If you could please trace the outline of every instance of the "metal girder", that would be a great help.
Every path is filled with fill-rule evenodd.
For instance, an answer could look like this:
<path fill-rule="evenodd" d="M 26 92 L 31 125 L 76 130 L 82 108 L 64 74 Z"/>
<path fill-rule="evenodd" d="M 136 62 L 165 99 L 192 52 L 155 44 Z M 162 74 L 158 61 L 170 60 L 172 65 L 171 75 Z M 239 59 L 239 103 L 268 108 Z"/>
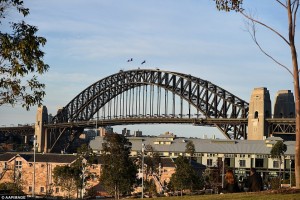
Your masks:
<path fill-rule="evenodd" d="M 1 127 L 0 130 L 0 134 L 4 134 L 15 135 L 13 134 L 20 135 L 34 135 L 35 128 L 34 125 L 21 125 L 23 126 L 9 127 Z"/>
<path fill-rule="evenodd" d="M 294 134 L 295 132 L 295 125 L 289 124 L 273 124 L 269 127 L 271 128 L 270 133 L 275 134 Z"/>

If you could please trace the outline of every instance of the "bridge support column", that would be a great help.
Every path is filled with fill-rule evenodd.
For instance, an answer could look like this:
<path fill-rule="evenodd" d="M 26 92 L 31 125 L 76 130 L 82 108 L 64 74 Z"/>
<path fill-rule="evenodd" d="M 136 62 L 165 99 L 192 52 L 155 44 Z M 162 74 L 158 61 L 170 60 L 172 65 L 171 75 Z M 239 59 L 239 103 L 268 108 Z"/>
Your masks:
<path fill-rule="evenodd" d="M 252 92 L 249 106 L 248 125 L 248 140 L 263 140 L 265 136 L 266 138 L 268 135 L 268 126 L 266 121 L 265 120 L 266 118 L 270 118 L 272 116 L 271 109 L 271 103 L 269 91 L 268 92 L 267 88 L 261 87 L 263 88 L 255 88 Z"/>
<path fill-rule="evenodd" d="M 41 152 L 48 148 L 46 147 L 47 143 L 46 131 L 43 125 L 48 123 L 48 114 L 46 106 L 39 106 L 37 112 L 36 117 L 35 130 L 35 134 L 37 137 L 37 151 L 40 152 Z"/>

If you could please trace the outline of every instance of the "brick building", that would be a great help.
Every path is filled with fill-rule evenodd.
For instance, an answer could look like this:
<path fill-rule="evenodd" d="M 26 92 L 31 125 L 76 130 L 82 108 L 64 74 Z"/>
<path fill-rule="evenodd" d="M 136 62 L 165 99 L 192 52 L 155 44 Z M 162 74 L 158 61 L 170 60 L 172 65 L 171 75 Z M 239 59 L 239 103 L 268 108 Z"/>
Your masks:
<path fill-rule="evenodd" d="M 35 166 L 35 188 L 34 193 L 38 196 L 67 196 L 67 191 L 62 191 L 61 187 L 55 186 L 53 182 L 53 171 L 56 166 L 69 165 L 75 162 L 79 158 L 75 155 L 61 154 L 36 154 L 35 158 L 35 165 L 34 163 L 34 154 L 30 153 L 6 153 L 0 155 L 0 183 L 11 182 L 18 180 L 20 180 L 22 187 L 23 192 L 28 195 L 32 195 L 33 191 L 34 169 L 34 164 Z M 89 167 L 90 168 L 85 170 L 93 174 L 92 178 L 87 182 L 86 189 L 88 189 L 99 183 L 97 178 L 100 174 L 101 167 L 101 163 L 99 164 L 95 164 Z M 76 197 L 78 193 L 73 192 L 71 197 Z"/>
<path fill-rule="evenodd" d="M 67 191 L 62 191 L 61 187 L 55 185 L 53 179 L 53 171 L 56 166 L 69 165 L 75 162 L 78 158 L 76 154 L 54 154 L 46 153 L 44 154 L 36 154 L 35 163 L 35 190 L 34 192 L 36 196 L 56 196 L 67 197 L 68 195 Z M 34 163 L 34 153 L 8 153 L 0 154 L 0 183 L 13 182 L 18 179 L 21 180 L 22 189 L 24 193 L 30 196 L 32 195 L 33 191 Z M 84 191 L 73 191 L 70 196 L 74 198 L 81 197 L 81 193 L 87 194 L 88 190 L 92 190 L 98 196 L 106 196 L 108 195 L 103 188 L 98 178 L 100 177 L 102 163 L 100 157 L 97 157 L 97 164 L 94 164 L 85 169 L 87 176 L 89 173 L 89 178 L 83 190 Z M 165 182 L 169 182 L 170 178 L 175 171 L 175 165 L 171 158 L 162 158 L 161 161 L 159 171 L 159 179 L 161 183 L 157 183 L 155 184 L 163 186 Z"/>

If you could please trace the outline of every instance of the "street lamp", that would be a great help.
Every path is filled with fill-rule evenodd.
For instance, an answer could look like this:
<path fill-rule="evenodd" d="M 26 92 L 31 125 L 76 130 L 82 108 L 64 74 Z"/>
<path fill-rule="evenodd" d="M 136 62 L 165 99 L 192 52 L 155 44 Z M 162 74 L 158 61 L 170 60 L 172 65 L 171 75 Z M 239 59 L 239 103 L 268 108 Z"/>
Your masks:
<path fill-rule="evenodd" d="M 85 180 L 85 172 L 86 160 L 82 160 L 82 164 L 81 162 L 82 166 L 82 181 L 81 194 L 81 198 L 82 200 L 84 196 L 85 186 L 84 188 Z"/>
<path fill-rule="evenodd" d="M 292 187 L 292 181 L 291 170 L 292 164 L 292 160 L 290 158 L 290 187 Z"/>
<path fill-rule="evenodd" d="M 99 115 L 99 111 L 97 111 L 96 123 L 95 127 L 96 125 L 96 136 L 98 136 L 98 131 L 97 128 L 98 130 L 98 126 L 97 122 L 98 124 Z"/>
<path fill-rule="evenodd" d="M 34 137 L 34 142 L 33 147 L 34 151 L 34 155 L 33 160 L 34 158 L 33 171 L 33 184 L 32 193 L 32 197 L 35 198 L 35 162 L 36 148 L 36 141 L 37 139 L 35 134 Z"/>
<path fill-rule="evenodd" d="M 224 167 L 225 161 L 225 157 L 222 157 L 222 164 L 223 162 L 222 167 L 222 188 L 224 188 L 224 173 L 225 165 Z"/>
<path fill-rule="evenodd" d="M 142 194 L 141 198 L 143 198 L 144 194 L 144 143 L 142 143 Z"/>

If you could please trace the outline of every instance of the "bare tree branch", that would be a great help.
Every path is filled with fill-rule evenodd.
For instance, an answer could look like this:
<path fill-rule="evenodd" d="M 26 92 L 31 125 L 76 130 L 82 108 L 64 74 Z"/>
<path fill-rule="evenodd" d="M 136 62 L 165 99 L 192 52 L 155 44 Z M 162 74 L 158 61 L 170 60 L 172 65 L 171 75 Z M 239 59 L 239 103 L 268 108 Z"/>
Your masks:
<path fill-rule="evenodd" d="M 295 36 L 296 26 L 296 19 L 297 13 L 299 6 L 299 0 L 297 0 L 294 2 L 296 6 L 295 11 L 293 11 L 293 16 L 294 14 L 293 19 L 293 36 Z"/>
<path fill-rule="evenodd" d="M 285 8 L 287 9 L 287 6 L 279 0 L 276 0 L 277 2 Z"/>
<path fill-rule="evenodd" d="M 253 18 L 245 13 L 241 10 L 240 13 L 245 17 L 254 23 L 260 24 L 261 25 L 270 30 L 280 37 L 281 38 L 290 46 L 290 44 L 288 40 L 282 35 L 274 29 L 271 27 L 267 25 L 266 24 L 259 21 Z"/>
<path fill-rule="evenodd" d="M 256 35 L 256 29 L 255 22 L 251 20 L 250 19 L 251 23 L 252 24 L 248 23 L 246 24 L 248 24 L 247 29 L 247 30 L 251 36 L 251 37 L 255 43 L 259 48 L 263 54 L 264 54 L 272 60 L 277 64 L 287 70 L 291 75 L 293 78 L 293 74 L 291 70 L 286 66 L 281 63 L 272 56 L 265 51 L 261 46 L 257 40 Z M 252 29 L 250 30 L 249 31 L 249 26 Z"/>
<path fill-rule="evenodd" d="M 298 3 L 299 5 L 299 0 L 294 0 L 291 4 L 291 10 L 293 14 L 295 7 L 296 4 L 296 7 Z M 288 5 L 287 4 L 287 6 L 288 6 Z"/>

